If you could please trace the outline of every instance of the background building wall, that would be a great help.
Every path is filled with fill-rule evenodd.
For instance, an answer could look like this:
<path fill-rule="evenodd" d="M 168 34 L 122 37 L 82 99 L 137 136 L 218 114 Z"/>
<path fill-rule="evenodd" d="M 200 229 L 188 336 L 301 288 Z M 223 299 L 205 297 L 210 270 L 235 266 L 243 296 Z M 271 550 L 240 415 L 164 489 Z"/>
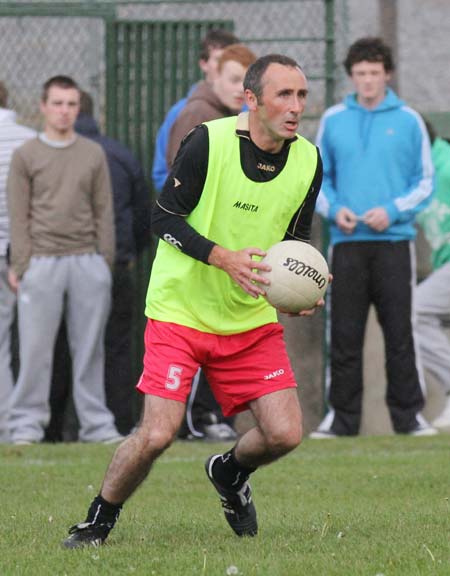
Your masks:
<path fill-rule="evenodd" d="M 450 69 L 449 64 L 450 42 L 448 22 L 450 22 L 450 3 L 446 0 L 398 0 L 398 29 L 399 85 L 402 96 L 406 98 L 411 105 L 422 112 L 450 112 Z"/>

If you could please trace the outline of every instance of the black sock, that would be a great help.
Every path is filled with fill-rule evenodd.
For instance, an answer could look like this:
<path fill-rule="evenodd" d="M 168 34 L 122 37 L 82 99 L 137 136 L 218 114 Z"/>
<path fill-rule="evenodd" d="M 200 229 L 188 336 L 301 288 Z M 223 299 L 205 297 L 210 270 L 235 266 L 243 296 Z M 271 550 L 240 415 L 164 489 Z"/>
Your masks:
<path fill-rule="evenodd" d="M 233 449 L 225 453 L 219 458 L 216 459 L 213 465 L 213 471 L 214 479 L 222 486 L 227 489 L 239 490 L 248 478 L 250 474 L 256 470 L 256 468 L 250 468 L 242 466 L 236 459 L 234 453 L 234 447 Z"/>
<path fill-rule="evenodd" d="M 95 497 L 90 506 L 85 522 L 96 525 L 102 526 L 108 533 L 112 529 L 120 514 L 122 508 L 122 504 L 112 504 L 103 499 L 100 494 Z"/>

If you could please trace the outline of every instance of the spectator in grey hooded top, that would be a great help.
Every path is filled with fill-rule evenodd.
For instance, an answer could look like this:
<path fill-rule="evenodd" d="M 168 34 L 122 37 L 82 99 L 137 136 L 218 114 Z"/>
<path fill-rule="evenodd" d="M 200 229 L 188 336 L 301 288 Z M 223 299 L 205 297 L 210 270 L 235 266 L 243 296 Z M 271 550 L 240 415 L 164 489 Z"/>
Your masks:
<path fill-rule="evenodd" d="M 8 91 L 5 85 L 0 81 L 0 443 L 8 441 L 9 437 L 7 426 L 7 413 L 13 387 L 13 378 L 11 368 L 11 326 L 13 321 L 15 302 L 15 296 L 8 284 L 8 269 L 7 254 L 9 243 L 9 222 L 7 206 L 6 181 L 12 154 L 14 150 L 35 135 L 34 131 L 17 123 L 15 111 L 8 109 Z"/>

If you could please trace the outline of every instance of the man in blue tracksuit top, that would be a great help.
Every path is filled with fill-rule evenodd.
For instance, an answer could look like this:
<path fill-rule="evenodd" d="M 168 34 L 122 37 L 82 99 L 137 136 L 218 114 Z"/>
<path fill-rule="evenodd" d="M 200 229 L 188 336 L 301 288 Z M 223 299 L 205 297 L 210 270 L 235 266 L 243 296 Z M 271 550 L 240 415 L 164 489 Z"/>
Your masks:
<path fill-rule="evenodd" d="M 344 64 L 356 90 L 342 102 L 326 111 L 319 126 L 318 141 L 323 160 L 324 178 L 316 209 L 330 223 L 332 283 L 329 321 L 330 349 L 330 365 L 327 370 L 328 414 L 311 438 L 325 438 L 359 434 L 363 388 L 362 375 L 363 369 L 362 354 L 367 317 L 371 303 L 375 306 L 385 341 L 387 383 L 386 401 L 395 433 L 422 435 L 437 433 L 420 414 L 424 404 L 422 377 L 415 351 L 412 304 L 415 281 L 414 222 L 416 214 L 427 206 L 431 198 L 433 172 L 429 139 L 423 122 L 419 115 L 405 104 L 387 85 L 394 67 L 390 50 L 379 38 L 362 38 L 351 46 Z"/>
<path fill-rule="evenodd" d="M 152 178 L 155 190 L 159 194 L 162 189 L 169 172 L 166 155 L 171 129 L 176 120 L 187 103 L 188 97 L 196 87 L 196 83 L 190 90 L 188 96 L 176 102 L 169 110 L 163 122 L 158 131 L 155 142 L 155 147 L 152 171 Z M 211 83 L 218 73 L 217 68 L 219 59 L 225 47 L 239 42 L 238 38 L 226 30 L 218 29 L 210 29 L 201 42 L 200 49 L 199 67 L 204 75 L 205 81 Z"/>

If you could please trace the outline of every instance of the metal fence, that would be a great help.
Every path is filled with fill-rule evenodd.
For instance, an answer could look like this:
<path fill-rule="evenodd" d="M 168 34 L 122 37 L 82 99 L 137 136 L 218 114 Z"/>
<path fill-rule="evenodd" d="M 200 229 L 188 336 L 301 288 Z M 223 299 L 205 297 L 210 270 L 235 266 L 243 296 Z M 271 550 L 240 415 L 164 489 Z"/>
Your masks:
<path fill-rule="evenodd" d="M 249 0 L 225 3 L 211 0 L 139 1 L 128 3 L 97 0 L 83 3 L 63 2 L 0 2 L 0 30 L 1 78 L 9 86 L 13 103 L 24 123 L 38 126 L 38 102 L 40 86 L 49 76 L 60 72 L 74 76 L 84 88 L 93 95 L 102 124 L 107 120 L 107 95 L 114 95 L 116 74 L 126 73 L 123 68 L 134 66 L 134 56 L 140 50 L 156 52 L 154 69 L 150 70 L 150 82 L 158 84 L 160 96 L 147 120 L 153 127 L 152 136 L 171 103 L 183 95 L 191 82 L 198 78 L 197 56 L 199 39 L 210 22 L 221 23 L 229 27 L 258 54 L 270 52 L 281 52 L 296 58 L 302 65 L 310 81 L 309 116 L 316 117 L 334 98 L 335 0 L 280 0 L 273 2 L 265 0 Z M 304 131 L 309 135 L 313 134 L 315 126 L 305 121 Z M 108 131 L 114 131 L 115 118 L 109 118 Z"/>
<path fill-rule="evenodd" d="M 310 93 L 307 114 L 302 124 L 302 133 L 309 138 L 314 138 L 318 115 L 334 100 L 336 47 L 345 26 L 341 9 L 336 13 L 337 0 L 249 0 L 229 2 L 206 0 L 155 0 L 127 2 L 100 0 L 79 3 L 42 1 L 18 2 L 0 2 L 0 79 L 9 87 L 11 104 L 24 124 L 39 127 L 39 98 L 41 85 L 50 76 L 61 73 L 72 76 L 93 96 L 96 114 L 103 128 L 134 151 L 149 178 L 156 132 L 170 106 L 185 94 L 190 86 L 199 78 L 198 58 L 199 40 L 211 26 L 231 29 L 259 55 L 270 52 L 280 52 L 293 57 L 301 64 L 309 80 Z M 154 250 L 149 249 L 139 262 L 137 277 L 136 366 L 140 365 L 143 324 L 143 302 Z"/>

